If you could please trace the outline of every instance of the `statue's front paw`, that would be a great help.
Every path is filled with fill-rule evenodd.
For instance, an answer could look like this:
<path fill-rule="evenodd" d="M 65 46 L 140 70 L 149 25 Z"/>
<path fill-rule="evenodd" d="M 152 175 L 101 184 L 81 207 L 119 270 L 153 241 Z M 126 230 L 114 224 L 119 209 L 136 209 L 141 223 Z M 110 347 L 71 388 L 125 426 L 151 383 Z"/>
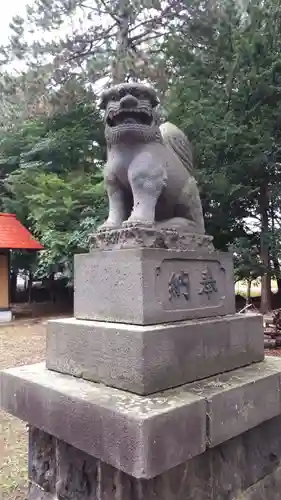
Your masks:
<path fill-rule="evenodd" d="M 149 228 L 154 226 L 154 222 L 130 217 L 126 222 L 125 220 L 122 224 L 122 227 L 128 228 L 135 227 L 149 227 Z"/>
<path fill-rule="evenodd" d="M 97 232 L 102 232 L 110 230 L 118 229 L 122 226 L 122 222 L 118 222 L 109 220 L 106 220 L 102 225 L 97 228 Z"/>

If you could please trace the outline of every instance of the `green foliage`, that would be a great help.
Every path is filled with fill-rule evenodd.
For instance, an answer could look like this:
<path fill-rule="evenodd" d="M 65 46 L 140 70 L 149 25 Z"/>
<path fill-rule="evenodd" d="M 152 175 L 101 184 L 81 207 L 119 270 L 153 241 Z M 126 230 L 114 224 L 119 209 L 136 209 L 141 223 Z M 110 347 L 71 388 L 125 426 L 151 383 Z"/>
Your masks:
<path fill-rule="evenodd" d="M 168 107 L 171 121 L 178 123 L 188 134 L 195 147 L 194 153 L 205 213 L 207 230 L 214 236 L 216 246 L 224 249 L 232 242 L 236 248 L 236 271 L 238 275 L 250 276 L 258 272 L 266 275 L 267 282 L 262 285 L 268 290 L 271 270 L 280 275 L 280 269 L 277 258 L 280 254 L 280 239 L 277 235 L 280 227 L 281 148 L 281 68 L 280 61 L 281 27 L 280 23 L 281 5 L 279 0 L 249 1 L 246 8 L 242 8 L 233 0 L 221 2 L 210 24 L 206 18 L 206 11 L 193 19 L 193 29 L 174 34 L 165 41 L 164 49 L 171 68 L 171 85 Z M 253 247 L 252 242 L 258 230 L 259 239 Z M 275 263 L 272 267 L 272 258 Z"/>
<path fill-rule="evenodd" d="M 47 248 L 40 257 L 40 273 L 49 273 L 54 266 L 71 269 L 72 253 L 87 249 L 90 231 L 105 216 L 106 206 L 100 170 L 105 158 L 102 127 L 92 84 L 105 77 L 116 82 L 128 78 L 151 80 L 166 96 L 165 107 L 169 120 L 179 125 L 188 135 L 194 147 L 194 156 L 204 209 L 207 231 L 214 236 L 215 246 L 226 250 L 231 243 L 235 250 L 236 276 L 251 277 L 269 270 L 280 277 L 279 258 L 281 254 L 280 238 L 281 146 L 281 68 L 280 57 L 281 35 L 281 0 L 250 1 L 245 4 L 231 0 L 160 1 L 98 0 L 36 0 L 28 9 L 26 19 L 13 19 L 10 43 L 1 49 L 4 60 L 27 60 L 27 70 L 15 77 L 6 73 L 0 78 L 2 121 L 0 136 L 0 198 L 3 209 L 15 212 L 40 238 Z M 36 36 L 31 44 L 27 35 L 33 31 L 43 34 L 42 39 Z"/>
<path fill-rule="evenodd" d="M 257 237 L 243 237 L 236 239 L 235 243 L 231 245 L 231 249 L 233 253 L 234 259 L 235 282 L 240 281 L 253 281 L 260 277 L 265 271 L 260 259 L 259 242 Z"/>
<path fill-rule="evenodd" d="M 54 173 L 39 173 L 33 185 L 33 192 L 27 195 L 29 207 L 29 215 L 35 234 L 40 235 L 40 240 L 46 249 L 43 253 L 39 265 L 41 273 L 50 273 L 54 270 L 72 269 L 72 258 L 74 253 L 88 250 L 89 237 L 99 223 L 106 217 L 106 201 L 100 171 L 86 174 L 71 173 L 65 177 L 60 177 Z"/>
<path fill-rule="evenodd" d="M 58 270 L 71 272 L 73 254 L 87 249 L 90 234 L 106 215 L 106 199 L 103 185 L 101 168 L 105 154 L 100 116 L 91 103 L 80 101 L 66 112 L 59 112 L 50 117 L 46 117 L 39 120 L 30 120 L 17 127 L 11 127 L 7 130 L 2 130 L 0 138 L 0 159 L 2 183 L 2 209 L 16 213 L 20 220 L 40 239 L 45 249 L 39 256 L 39 274 L 43 276 Z"/>

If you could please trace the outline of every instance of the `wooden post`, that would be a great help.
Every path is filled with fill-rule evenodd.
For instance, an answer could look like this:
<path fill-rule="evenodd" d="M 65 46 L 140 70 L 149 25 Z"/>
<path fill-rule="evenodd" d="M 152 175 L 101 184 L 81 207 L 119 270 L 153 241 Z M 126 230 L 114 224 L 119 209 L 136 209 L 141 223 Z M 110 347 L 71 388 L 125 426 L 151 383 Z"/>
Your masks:
<path fill-rule="evenodd" d="M 10 278 L 9 273 L 9 250 L 1 250 L 0 257 L 0 322 L 2 321 L 6 322 L 7 321 L 11 321 L 12 317 L 10 309 L 10 301 L 9 292 L 10 294 L 9 285 Z"/>

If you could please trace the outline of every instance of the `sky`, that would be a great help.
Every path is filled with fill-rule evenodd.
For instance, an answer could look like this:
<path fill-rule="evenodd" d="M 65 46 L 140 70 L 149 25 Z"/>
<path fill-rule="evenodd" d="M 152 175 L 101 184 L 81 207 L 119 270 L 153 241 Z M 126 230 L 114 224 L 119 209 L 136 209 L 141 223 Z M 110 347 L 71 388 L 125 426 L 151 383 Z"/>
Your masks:
<path fill-rule="evenodd" d="M 27 0 L 5 0 L 5 8 L 1 9 L 0 24 L 0 43 L 4 43 L 7 41 L 9 34 L 9 24 L 11 20 L 14 15 L 18 14 L 22 15 L 25 10 L 25 5 L 28 3 Z"/>
<path fill-rule="evenodd" d="M 13 17 L 18 14 L 19 15 L 24 16 L 25 12 L 25 8 L 27 4 L 31 5 L 34 0 L 6 0 L 5 3 L 6 3 L 5 10 L 1 11 L 0 22 L 0 45 L 7 43 L 10 33 L 9 25 Z M 106 78 L 100 80 L 96 85 L 95 89 L 98 94 L 107 83 L 108 79 Z M 12 71 L 15 69 L 20 70 L 24 69 L 24 65 L 21 63 L 13 63 L 7 67 Z"/>

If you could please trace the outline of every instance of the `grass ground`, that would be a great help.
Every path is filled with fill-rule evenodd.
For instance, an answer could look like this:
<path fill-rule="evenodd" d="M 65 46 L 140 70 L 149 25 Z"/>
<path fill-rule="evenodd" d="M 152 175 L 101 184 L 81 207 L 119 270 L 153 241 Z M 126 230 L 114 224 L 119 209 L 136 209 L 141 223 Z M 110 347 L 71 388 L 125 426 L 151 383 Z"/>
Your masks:
<path fill-rule="evenodd" d="M 27 481 L 27 434 L 25 424 L 0 410 L 0 500 L 24 500 L 25 496 Z M 30 322 L 26 321 L 21 321 L 16 323 L 12 326 L 0 327 L 0 369 L 24 364 L 40 362 L 45 358 L 45 321 Z"/>
<path fill-rule="evenodd" d="M 240 281 L 235 284 L 235 292 L 245 297 L 247 296 L 247 286 L 245 282 Z M 257 297 L 261 295 L 261 287 L 260 283 L 256 281 L 257 282 L 252 283 L 251 290 L 251 296 L 252 298 Z M 271 285 L 271 289 L 273 293 L 277 292 L 277 285 L 276 281 L 272 280 Z"/>

